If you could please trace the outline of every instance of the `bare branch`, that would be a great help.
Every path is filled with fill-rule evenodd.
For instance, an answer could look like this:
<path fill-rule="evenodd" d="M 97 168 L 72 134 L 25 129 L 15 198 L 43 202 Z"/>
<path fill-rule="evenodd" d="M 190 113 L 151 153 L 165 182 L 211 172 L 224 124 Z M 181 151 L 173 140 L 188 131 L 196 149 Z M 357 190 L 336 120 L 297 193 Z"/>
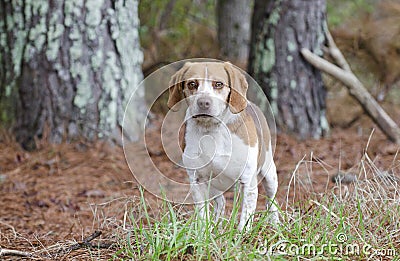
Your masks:
<path fill-rule="evenodd" d="M 301 52 L 303 56 L 307 61 L 320 70 L 336 78 L 346 85 L 350 93 L 361 105 L 368 114 L 391 141 L 400 144 L 400 130 L 397 125 L 375 100 L 353 73 L 342 55 L 343 60 L 341 62 L 342 66 L 347 69 L 343 69 L 314 54 L 307 49 L 303 48 Z M 344 59 L 345 63 L 342 63 Z"/>
<path fill-rule="evenodd" d="M 351 72 L 351 69 L 345 58 L 342 53 L 339 49 L 334 41 L 332 36 L 329 30 L 327 30 L 326 35 L 328 42 L 328 49 L 329 53 L 339 66 L 346 71 Z"/>

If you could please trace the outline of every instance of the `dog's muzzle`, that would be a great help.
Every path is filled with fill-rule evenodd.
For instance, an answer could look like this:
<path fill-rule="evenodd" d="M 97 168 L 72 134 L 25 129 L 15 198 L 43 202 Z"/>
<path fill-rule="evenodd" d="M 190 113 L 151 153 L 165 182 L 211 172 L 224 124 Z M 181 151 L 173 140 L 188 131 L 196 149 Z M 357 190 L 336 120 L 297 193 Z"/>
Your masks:
<path fill-rule="evenodd" d="M 199 97 L 197 100 L 197 107 L 198 109 L 196 115 L 193 115 L 192 117 L 197 119 L 201 118 L 200 119 L 212 118 L 213 116 L 211 113 L 211 111 L 213 103 L 212 99 L 210 97 L 202 96 L 204 97 Z"/>
<path fill-rule="evenodd" d="M 210 110 L 209 109 L 212 107 L 212 99 L 208 97 L 200 97 L 202 98 L 198 98 L 197 103 L 198 106 L 200 110 L 205 112 Z"/>

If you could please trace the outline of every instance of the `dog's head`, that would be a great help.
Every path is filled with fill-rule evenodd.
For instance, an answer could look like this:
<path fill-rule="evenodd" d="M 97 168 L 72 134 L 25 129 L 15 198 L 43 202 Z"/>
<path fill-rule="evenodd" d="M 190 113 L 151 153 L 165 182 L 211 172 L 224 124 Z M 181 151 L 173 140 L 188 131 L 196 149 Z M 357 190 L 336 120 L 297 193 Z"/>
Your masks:
<path fill-rule="evenodd" d="M 215 117 L 216 119 L 223 114 L 229 106 L 230 111 L 235 114 L 240 112 L 246 108 L 247 104 L 246 93 L 248 88 L 248 84 L 243 74 L 229 62 L 201 62 L 191 63 L 187 62 L 179 71 L 172 76 L 169 85 L 169 92 L 168 107 L 173 110 L 178 110 L 179 102 L 183 99 L 187 100 L 190 115 L 199 120 L 210 120 Z"/>

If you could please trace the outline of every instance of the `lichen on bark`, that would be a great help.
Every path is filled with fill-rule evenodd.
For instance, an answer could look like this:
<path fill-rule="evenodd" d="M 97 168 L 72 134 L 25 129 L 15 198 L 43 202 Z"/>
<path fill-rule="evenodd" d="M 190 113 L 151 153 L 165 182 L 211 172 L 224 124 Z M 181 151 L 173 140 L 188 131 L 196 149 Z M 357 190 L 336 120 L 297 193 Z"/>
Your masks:
<path fill-rule="evenodd" d="M 267 93 L 271 106 L 273 112 L 276 118 L 278 115 L 278 108 L 277 103 L 278 91 L 278 87 L 275 79 L 272 78 L 261 80 L 262 76 L 268 74 L 275 65 L 276 59 L 275 45 L 275 41 L 273 37 L 275 33 L 275 26 L 279 23 L 281 10 L 280 3 L 283 0 L 278 0 L 273 3 L 273 6 L 267 20 L 261 26 L 260 33 L 256 35 L 253 39 L 256 39 L 256 43 L 251 50 L 254 54 L 250 56 L 254 58 L 254 62 L 250 65 L 253 76 L 262 85 L 264 85 L 264 91 L 267 84 L 269 93 Z M 272 36 L 266 39 L 261 39 L 266 35 Z"/>
<path fill-rule="evenodd" d="M 141 65 L 143 57 L 139 46 L 137 0 L 75 0 L 55 1 L 43 0 L 3 0 L 0 20 L 0 60 L 7 65 L 4 71 L 0 73 L 2 94 L 19 93 L 17 107 L 20 111 L 27 106 L 33 106 L 31 110 L 17 115 L 17 126 L 21 130 L 18 135 L 24 140 L 31 140 L 36 136 L 40 138 L 46 125 L 50 132 L 50 140 L 56 142 L 79 135 L 91 139 L 97 137 L 112 137 L 116 138 L 121 129 L 124 110 L 133 88 L 142 80 Z M 138 93 L 138 98 L 135 102 L 143 102 L 143 94 Z M 144 119 L 138 110 L 136 117 L 138 122 Z M 29 99 L 36 99 L 34 104 Z M 30 83 L 25 82 L 29 79 Z"/>
<path fill-rule="evenodd" d="M 280 0 L 278 1 L 256 1 L 253 17 L 253 31 L 249 71 L 252 76 L 260 83 L 270 102 L 279 129 L 303 138 L 313 137 L 317 138 L 326 133 L 329 128 L 325 114 L 325 91 L 320 72 L 317 71 L 304 60 L 299 52 L 300 47 L 310 49 L 315 53 L 322 55 L 322 47 L 324 43 L 326 30 L 325 11 L 325 0 L 294 1 L 290 0 Z"/>

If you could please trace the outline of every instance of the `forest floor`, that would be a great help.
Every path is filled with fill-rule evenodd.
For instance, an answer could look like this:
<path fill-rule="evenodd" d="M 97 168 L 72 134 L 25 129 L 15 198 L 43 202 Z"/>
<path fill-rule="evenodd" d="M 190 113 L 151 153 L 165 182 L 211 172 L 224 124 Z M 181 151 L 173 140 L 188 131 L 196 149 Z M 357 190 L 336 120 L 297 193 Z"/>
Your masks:
<path fill-rule="evenodd" d="M 34 254 L 42 259 L 77 260 L 98 259 L 103 260 L 115 257 L 118 247 L 115 243 L 123 236 L 127 210 L 134 209 L 140 195 L 138 185 L 128 167 L 121 148 L 98 142 L 94 144 L 79 142 L 69 144 L 53 145 L 38 143 L 39 149 L 33 152 L 25 152 L 9 136 L 4 134 L 0 143 L 0 249 L 12 249 Z M 337 127 L 333 128 L 330 137 L 319 140 L 300 141 L 285 135 L 278 135 L 275 157 L 280 184 L 277 199 L 282 207 L 294 197 L 292 193 L 287 199 L 288 184 L 295 170 L 299 173 L 314 192 L 327 193 L 336 188 L 332 179 L 340 170 L 347 173 L 352 173 L 360 179 L 360 165 L 366 152 L 380 171 L 386 171 L 400 176 L 399 146 L 390 143 L 379 130 L 372 131 L 375 125 L 363 117 L 346 129 Z M 153 156 L 154 163 L 160 166 L 162 171 L 176 177 L 185 177 L 184 170 L 175 168 L 162 151 Z M 160 201 L 149 193 L 145 193 L 146 200 L 157 205 Z M 21 257 L 9 256 L 9 260 L 20 260 Z M 231 203 L 228 199 L 228 210 Z M 154 127 L 155 132 L 160 131 Z"/>

